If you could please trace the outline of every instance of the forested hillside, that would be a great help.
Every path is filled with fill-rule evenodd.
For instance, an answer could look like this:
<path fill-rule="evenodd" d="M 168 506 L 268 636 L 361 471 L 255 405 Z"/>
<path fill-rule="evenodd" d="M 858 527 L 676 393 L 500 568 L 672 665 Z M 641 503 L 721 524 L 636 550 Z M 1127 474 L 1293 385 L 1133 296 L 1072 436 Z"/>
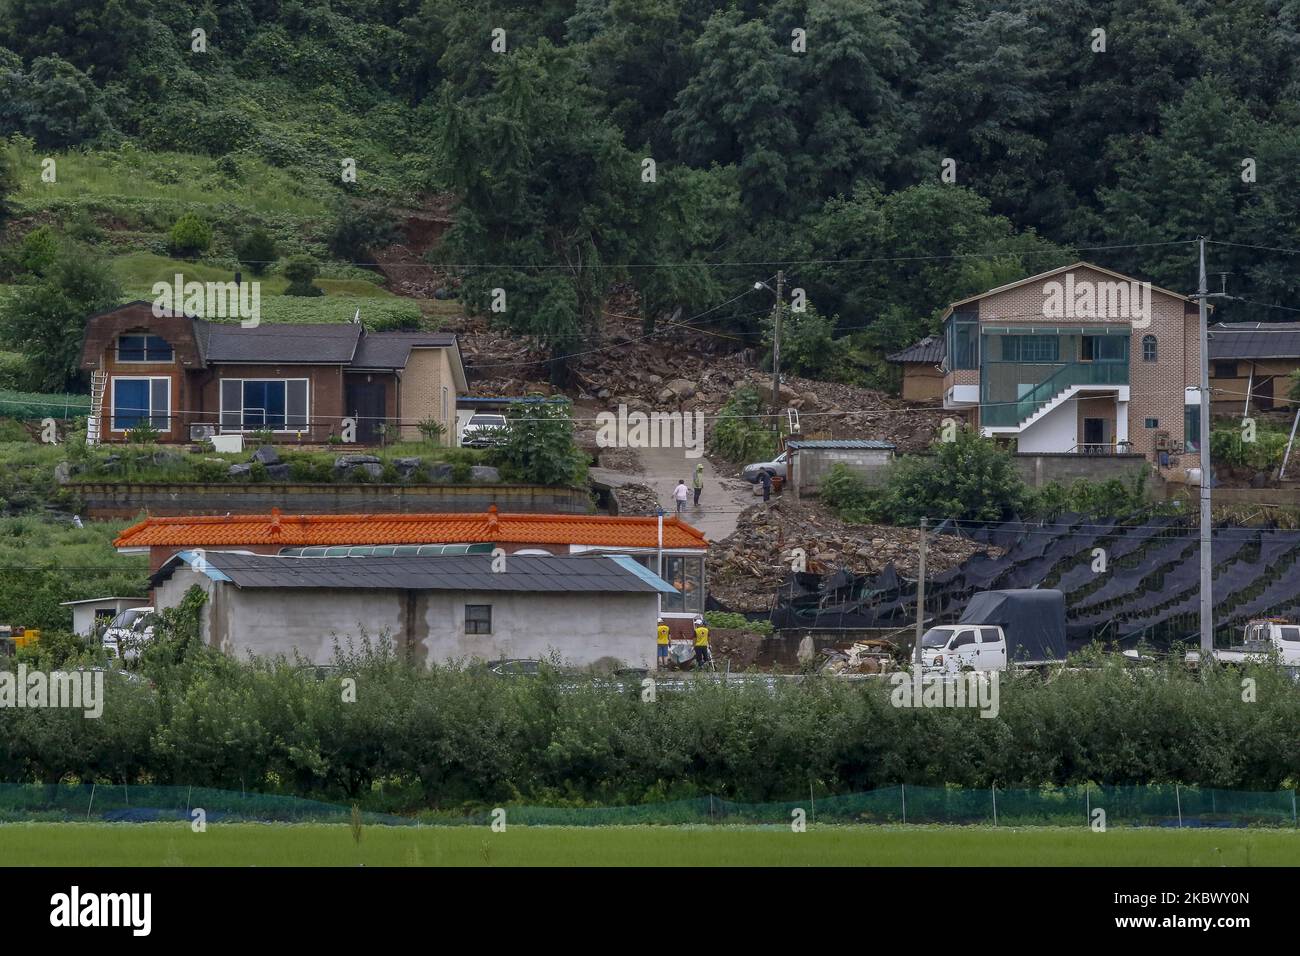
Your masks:
<path fill-rule="evenodd" d="M 950 300 L 1083 257 L 1183 292 L 1195 286 L 1194 236 L 1212 236 L 1210 271 L 1230 274 L 1222 318 L 1282 321 L 1295 313 L 1300 232 L 1300 3 L 1295 0 L 732 0 L 167 0 L 0 0 L 0 135 L 6 138 L 0 197 L 10 222 L 0 257 L 11 295 L 43 277 L 20 243 L 39 226 L 119 263 L 98 295 L 117 298 L 134 288 L 123 257 L 172 256 L 224 268 L 260 258 L 239 251 L 257 231 L 274 245 L 268 275 L 300 253 L 315 257 L 324 280 L 363 286 L 333 290 L 374 300 L 388 294 L 367 264 L 395 237 L 403 214 L 451 195 L 454 223 L 431 254 L 457 279 L 465 306 L 488 314 L 492 289 L 506 290 L 505 310 L 492 317 L 565 355 L 595 340 L 611 291 L 635 292 L 648 331 L 670 316 L 760 345 L 771 296 L 752 287 L 784 267 L 788 285 L 805 289 L 811 306 L 790 331 L 793 371 L 887 382 L 879 356 L 935 329 L 935 316 Z M 172 227 L 190 212 L 212 229 L 209 243 L 177 250 Z M 47 368 L 31 386 L 72 385 Z M 42 160 L 58 160 L 57 182 L 42 181 Z"/>

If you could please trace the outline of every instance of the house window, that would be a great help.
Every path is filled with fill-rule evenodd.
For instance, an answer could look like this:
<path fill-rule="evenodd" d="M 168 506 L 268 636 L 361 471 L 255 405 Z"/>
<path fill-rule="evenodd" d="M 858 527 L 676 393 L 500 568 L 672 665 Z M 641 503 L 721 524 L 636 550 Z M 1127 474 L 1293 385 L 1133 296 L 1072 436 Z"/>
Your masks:
<path fill-rule="evenodd" d="M 1009 335 L 1002 338 L 1002 360 L 1010 362 L 1033 363 L 1056 362 L 1059 358 L 1059 340 L 1056 336 L 1044 335 Z"/>
<path fill-rule="evenodd" d="M 493 632 L 491 628 L 492 610 L 491 605 L 465 605 L 465 634 L 470 635 L 489 635 Z"/>
<path fill-rule="evenodd" d="M 1081 361 L 1126 361 L 1128 357 L 1128 338 L 1121 336 L 1110 336 L 1084 335 L 1081 341 Z"/>
<path fill-rule="evenodd" d="M 1146 418 L 1144 422 L 1144 427 L 1148 429 L 1154 429 L 1159 427 L 1159 420 L 1156 418 Z"/>
<path fill-rule="evenodd" d="M 947 349 L 945 363 L 950 370 L 961 369 L 979 369 L 979 325 L 977 317 L 954 314 L 945 325 L 945 332 Z"/>
<path fill-rule="evenodd" d="M 221 383 L 221 427 L 223 431 L 236 431 L 252 429 L 268 429 L 278 431 L 288 431 L 308 427 L 308 379 L 224 379 Z"/>
<path fill-rule="evenodd" d="M 174 354 L 171 344 L 160 336 L 144 334 L 119 335 L 117 342 L 117 362 L 173 362 Z"/>
<path fill-rule="evenodd" d="M 1198 452 L 1200 448 L 1200 405 L 1185 405 L 1184 433 L 1185 437 L 1184 444 L 1187 452 Z"/>
<path fill-rule="evenodd" d="M 1143 360 L 1147 362 L 1153 362 L 1157 361 L 1158 355 L 1157 341 L 1155 335 L 1145 335 L 1142 340 L 1142 352 Z"/>
<path fill-rule="evenodd" d="M 1216 361 L 1214 364 L 1214 378 L 1233 378 L 1237 377 L 1237 365 L 1235 361 Z"/>
<path fill-rule="evenodd" d="M 171 378 L 127 377 L 114 376 L 112 380 L 111 403 L 111 429 L 115 431 L 127 431 L 142 422 L 149 422 L 153 428 L 164 432 L 170 429 Z"/>
<path fill-rule="evenodd" d="M 667 582 L 677 589 L 678 594 L 663 594 L 662 599 L 662 610 L 703 613 L 703 558 L 695 556 L 665 555 L 663 577 Z"/>

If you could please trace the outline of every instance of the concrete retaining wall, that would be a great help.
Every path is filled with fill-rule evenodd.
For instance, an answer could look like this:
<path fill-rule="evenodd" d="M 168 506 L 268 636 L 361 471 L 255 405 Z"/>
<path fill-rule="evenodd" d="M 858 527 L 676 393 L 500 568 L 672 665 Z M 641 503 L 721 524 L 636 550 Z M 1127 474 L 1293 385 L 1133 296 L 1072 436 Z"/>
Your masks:
<path fill-rule="evenodd" d="M 1095 482 L 1101 482 L 1116 478 L 1129 480 L 1135 473 L 1150 472 L 1150 464 L 1145 456 L 1139 454 L 1087 455 L 1071 453 L 1016 453 L 1015 458 L 1017 468 L 1025 482 L 1032 487 L 1041 487 L 1054 481 L 1066 486 L 1081 478 Z"/>
<path fill-rule="evenodd" d="M 357 513 L 484 512 L 493 504 L 502 512 L 584 514 L 593 513 L 591 494 L 585 489 L 518 484 L 466 485 L 443 484 L 421 485 L 372 484 L 293 484 L 155 483 L 123 484 L 74 482 L 63 486 L 83 501 L 86 514 L 95 519 L 132 518 L 143 512 L 156 516 L 269 513 L 273 507 L 293 514 Z"/>

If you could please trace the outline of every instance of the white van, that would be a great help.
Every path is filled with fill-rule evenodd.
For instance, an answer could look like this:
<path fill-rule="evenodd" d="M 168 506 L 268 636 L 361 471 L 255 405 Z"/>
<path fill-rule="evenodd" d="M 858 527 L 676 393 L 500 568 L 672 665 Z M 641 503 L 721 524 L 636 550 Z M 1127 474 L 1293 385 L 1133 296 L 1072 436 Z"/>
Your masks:
<path fill-rule="evenodd" d="M 1002 628 L 997 626 L 968 624 L 954 624 L 932 627 L 922 636 L 922 669 L 926 670 L 955 673 L 967 670 L 986 671 L 1002 671 L 1007 669 L 1007 643 Z"/>
<path fill-rule="evenodd" d="M 156 608 L 148 606 L 126 609 L 113 618 L 101 637 L 101 644 L 111 657 L 123 660 L 129 660 L 138 657 L 141 647 L 153 638 Z"/>

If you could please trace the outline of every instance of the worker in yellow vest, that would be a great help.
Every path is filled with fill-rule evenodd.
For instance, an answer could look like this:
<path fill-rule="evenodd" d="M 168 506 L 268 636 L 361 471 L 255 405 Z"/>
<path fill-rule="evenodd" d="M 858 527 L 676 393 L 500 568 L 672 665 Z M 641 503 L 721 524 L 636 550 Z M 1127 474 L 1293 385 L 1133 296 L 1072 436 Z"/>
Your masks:
<path fill-rule="evenodd" d="M 670 630 L 668 626 L 663 618 L 659 618 L 657 626 L 657 665 L 659 669 L 666 669 L 668 662 L 668 657 Z"/>
<path fill-rule="evenodd" d="M 712 663 L 709 641 L 708 629 L 702 617 L 696 617 L 694 621 L 694 633 L 695 637 L 694 644 L 695 656 L 698 668 Z"/>

